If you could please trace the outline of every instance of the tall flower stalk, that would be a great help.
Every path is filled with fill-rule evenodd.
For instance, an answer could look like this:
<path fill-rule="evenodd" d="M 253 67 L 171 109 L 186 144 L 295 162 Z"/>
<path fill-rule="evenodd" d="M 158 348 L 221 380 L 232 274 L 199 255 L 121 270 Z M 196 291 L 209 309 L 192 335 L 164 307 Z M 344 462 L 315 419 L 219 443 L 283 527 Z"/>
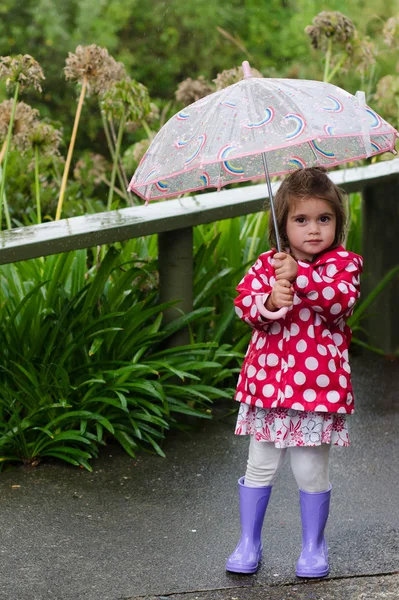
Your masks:
<path fill-rule="evenodd" d="M 4 155 L 4 160 L 0 188 L 0 231 L 2 227 L 2 214 L 3 204 L 6 204 L 5 193 L 5 189 L 8 160 L 10 149 L 16 111 L 19 93 L 32 85 L 37 91 L 41 91 L 40 81 L 44 79 L 43 72 L 39 64 L 34 58 L 29 55 L 19 55 L 15 57 L 0 57 L 0 78 L 5 79 L 7 90 L 14 91 L 11 111 L 5 143 L 0 154 Z M 11 223 L 7 208 L 6 215 L 7 227 L 11 230 Z"/>
<path fill-rule="evenodd" d="M 37 224 L 42 222 L 40 191 L 40 157 L 54 157 L 60 154 L 58 149 L 61 139 L 61 132 L 50 125 L 49 124 L 37 121 L 34 125 L 31 132 L 30 139 L 34 154 L 35 188 Z"/>

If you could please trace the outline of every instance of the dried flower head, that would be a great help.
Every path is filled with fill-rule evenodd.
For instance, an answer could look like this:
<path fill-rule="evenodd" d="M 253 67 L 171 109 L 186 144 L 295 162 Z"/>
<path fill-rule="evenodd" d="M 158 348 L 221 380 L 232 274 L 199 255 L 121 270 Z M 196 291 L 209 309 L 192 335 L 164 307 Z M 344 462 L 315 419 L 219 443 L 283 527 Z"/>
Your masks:
<path fill-rule="evenodd" d="M 198 79 L 193 80 L 193 79 L 189 77 L 180 83 L 175 93 L 176 100 L 186 106 L 210 94 L 214 91 L 213 87 L 203 76 L 199 76 Z"/>
<path fill-rule="evenodd" d="M 393 49 L 398 49 L 399 41 L 399 14 L 387 20 L 385 24 L 383 29 L 384 43 L 388 46 Z"/>
<path fill-rule="evenodd" d="M 349 41 L 345 48 L 348 55 L 348 59 L 343 66 L 343 70 L 348 70 L 351 68 L 356 68 L 363 76 L 371 66 L 375 64 L 376 60 L 376 50 L 374 44 L 367 39 L 360 39 L 356 31 L 356 34 L 350 43 Z"/>
<path fill-rule="evenodd" d="M 150 99 L 147 88 L 143 85 L 129 78 L 117 82 L 102 95 L 101 102 L 101 109 L 109 119 L 114 117 L 120 120 L 123 116 L 126 120 L 126 123 L 136 123 L 147 117 L 151 111 L 151 106 Z"/>
<path fill-rule="evenodd" d="M 31 145 L 31 134 L 40 113 L 23 102 L 19 102 L 16 106 L 11 141 L 12 145 L 23 153 L 30 149 Z M 4 141 L 7 135 L 12 113 L 13 99 L 3 101 L 0 105 L 0 141 Z"/>
<path fill-rule="evenodd" d="M 77 46 L 75 53 L 69 52 L 64 71 L 67 80 L 77 81 L 81 83 L 86 79 L 88 86 L 88 90 L 99 94 L 103 93 L 111 87 L 113 83 L 122 79 L 127 75 L 123 64 L 116 62 L 114 58 L 110 56 L 107 49 L 93 44 L 88 46 Z"/>
<path fill-rule="evenodd" d="M 41 66 L 31 55 L 18 55 L 14 57 L 8 56 L 0 57 L 0 78 L 6 79 L 6 85 L 9 90 L 15 87 L 18 83 L 21 91 L 31 86 L 32 86 L 41 93 L 42 89 L 39 82 L 45 79 Z"/>
<path fill-rule="evenodd" d="M 55 156 L 60 154 L 59 150 L 59 146 L 62 140 L 62 136 L 61 131 L 56 129 L 50 124 L 43 122 L 35 121 L 32 126 L 30 133 L 30 138 L 32 147 L 38 147 L 40 151 L 41 156 Z"/>
<path fill-rule="evenodd" d="M 355 35 L 356 29 L 352 21 L 339 11 L 322 11 L 312 19 L 313 25 L 307 26 L 304 31 L 310 38 L 312 45 L 315 49 L 320 49 L 325 50 L 329 39 L 335 43 L 344 44 L 351 41 Z"/>
<path fill-rule="evenodd" d="M 225 70 L 218 74 L 216 78 L 212 80 L 216 85 L 216 90 L 220 90 L 225 88 L 229 86 L 242 80 L 244 76 L 242 66 L 238 66 L 228 70 Z M 251 73 L 253 77 L 259 78 L 263 78 L 263 76 L 258 70 L 251 67 Z"/>
<path fill-rule="evenodd" d="M 82 185 L 93 184 L 97 185 L 102 182 L 108 169 L 108 163 L 104 156 L 93 153 L 89 153 L 79 160 L 76 164 L 73 172 L 75 179 L 79 181 Z"/>
<path fill-rule="evenodd" d="M 399 75 L 385 75 L 377 84 L 377 89 L 374 98 L 379 109 L 386 120 L 392 120 L 397 122 L 398 118 L 399 92 Z"/>
<path fill-rule="evenodd" d="M 123 155 L 122 162 L 125 169 L 130 172 L 135 170 L 143 157 L 147 151 L 152 141 L 155 136 L 155 132 L 151 132 L 151 136 L 136 143 L 132 145 L 127 149 Z"/>

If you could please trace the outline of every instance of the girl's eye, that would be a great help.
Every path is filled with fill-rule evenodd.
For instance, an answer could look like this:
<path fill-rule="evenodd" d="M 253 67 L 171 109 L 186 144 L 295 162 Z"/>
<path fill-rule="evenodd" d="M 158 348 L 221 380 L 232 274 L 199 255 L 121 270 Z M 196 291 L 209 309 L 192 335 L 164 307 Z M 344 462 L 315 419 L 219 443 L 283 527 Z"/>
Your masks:
<path fill-rule="evenodd" d="M 330 217 L 328 216 L 323 216 L 320 218 L 321 222 L 325 223 L 330 221 Z"/>
<path fill-rule="evenodd" d="M 295 219 L 295 221 L 301 224 L 305 222 L 305 218 L 303 217 L 299 217 Z"/>

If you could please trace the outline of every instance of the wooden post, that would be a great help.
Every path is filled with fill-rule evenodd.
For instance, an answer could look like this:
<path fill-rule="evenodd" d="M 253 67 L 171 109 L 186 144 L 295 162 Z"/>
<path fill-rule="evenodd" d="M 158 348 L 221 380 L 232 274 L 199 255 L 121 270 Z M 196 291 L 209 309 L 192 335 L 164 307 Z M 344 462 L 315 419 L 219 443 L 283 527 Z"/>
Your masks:
<path fill-rule="evenodd" d="M 365 261 L 362 282 L 362 293 L 363 297 L 373 290 L 388 271 L 399 264 L 399 175 L 390 178 L 366 187 L 363 192 L 363 252 Z M 379 296 L 371 307 L 364 327 L 369 334 L 370 343 L 384 350 L 387 355 L 391 355 L 399 350 L 399 277 L 396 277 Z"/>
<path fill-rule="evenodd" d="M 161 303 L 173 300 L 179 301 L 176 305 L 165 311 L 165 321 L 169 322 L 178 317 L 183 313 L 190 313 L 193 309 L 193 227 L 188 227 L 158 234 L 158 250 L 160 285 L 160 299 Z M 175 346 L 189 344 L 189 332 L 186 327 L 173 336 L 169 345 Z"/>

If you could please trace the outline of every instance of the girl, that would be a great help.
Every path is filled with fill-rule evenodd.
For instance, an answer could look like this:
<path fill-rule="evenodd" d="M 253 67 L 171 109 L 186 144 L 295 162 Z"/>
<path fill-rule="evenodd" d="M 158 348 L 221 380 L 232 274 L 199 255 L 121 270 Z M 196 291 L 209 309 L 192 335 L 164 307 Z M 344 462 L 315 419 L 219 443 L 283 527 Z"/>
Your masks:
<path fill-rule="evenodd" d="M 302 525 L 302 551 L 297 563 L 296 574 L 300 577 L 324 577 L 329 571 L 324 531 L 328 516 L 331 490 L 328 462 L 330 445 L 349 446 L 346 415 L 354 412 L 353 394 L 347 353 L 352 333 L 346 323 L 360 294 L 359 282 L 363 258 L 344 249 L 345 213 L 341 192 L 329 178 L 324 168 L 314 167 L 296 171 L 283 182 L 276 195 L 275 208 L 279 233 L 285 252 L 276 253 L 275 249 L 261 255 L 237 287 L 239 294 L 235 301 L 236 313 L 254 330 L 238 381 L 235 399 L 241 403 L 235 434 L 250 435 L 249 455 L 245 476 L 239 479 L 241 538 L 234 552 L 227 560 L 226 570 L 241 573 L 255 573 L 262 556 L 261 530 L 273 483 L 283 463 L 286 451 L 290 447 L 291 468 L 299 488 Z M 270 218 L 269 237 L 271 247 L 277 243 Z M 277 311 L 284 307 L 288 310 L 283 318 Z"/>

